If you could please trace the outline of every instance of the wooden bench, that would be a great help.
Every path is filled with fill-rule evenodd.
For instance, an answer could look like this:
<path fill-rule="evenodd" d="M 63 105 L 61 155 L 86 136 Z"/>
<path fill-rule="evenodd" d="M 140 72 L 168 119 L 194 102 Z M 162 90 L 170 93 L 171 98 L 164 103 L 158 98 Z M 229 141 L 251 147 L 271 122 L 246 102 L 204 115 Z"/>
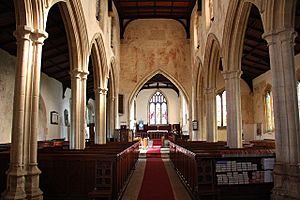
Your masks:
<path fill-rule="evenodd" d="M 110 143 L 106 145 L 94 145 L 82 150 L 72 150 L 52 148 L 44 148 L 38 150 L 38 167 L 42 172 L 40 176 L 40 187 L 43 192 L 44 199 L 55 200 L 76 200 L 99 199 L 118 199 L 122 193 L 127 183 L 129 176 L 134 168 L 138 157 L 139 142 L 134 143 Z M 4 152 L 0 152 L 0 190 L 1 194 L 5 190 L 6 184 L 6 172 L 9 166 L 9 151 Z"/>
<path fill-rule="evenodd" d="M 1 152 L 0 153 L 0 194 L 3 193 L 6 188 L 6 184 L 7 178 L 6 171 L 8 170 L 9 166 L 9 162 L 10 156 L 9 151 L 3 151 Z"/>
<path fill-rule="evenodd" d="M 40 179 L 41 184 L 41 188 L 44 193 L 45 198 L 50 199 L 117 199 L 122 193 L 128 179 L 129 175 L 133 169 L 138 156 L 138 143 L 120 144 L 95 145 L 84 150 L 59 150 L 51 151 L 51 149 L 44 149 L 39 151 L 38 158 L 39 166 L 42 172 Z M 57 183 L 58 181 L 61 185 L 58 187 Z M 51 178 L 51 182 L 49 182 L 50 176 Z M 58 189 L 62 187 L 63 189 Z"/>
<path fill-rule="evenodd" d="M 0 144 L 0 152 L 7 151 L 9 151 L 11 146 L 11 144 L 10 143 L 6 143 L 4 144 Z"/>

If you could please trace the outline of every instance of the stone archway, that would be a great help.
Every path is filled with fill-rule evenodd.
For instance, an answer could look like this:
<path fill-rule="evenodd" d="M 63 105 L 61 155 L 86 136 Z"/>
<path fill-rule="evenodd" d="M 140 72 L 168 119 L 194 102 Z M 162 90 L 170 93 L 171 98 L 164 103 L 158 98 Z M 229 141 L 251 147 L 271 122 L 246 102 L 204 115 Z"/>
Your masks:
<path fill-rule="evenodd" d="M 206 123 L 207 141 L 211 142 L 215 142 L 218 141 L 217 133 L 216 112 L 216 79 L 217 73 L 220 63 L 220 58 L 221 48 L 219 43 L 218 40 L 214 34 L 209 34 L 206 45 L 204 59 L 204 63 L 203 67 L 205 68 L 204 73 L 205 80 L 204 82 L 206 101 L 205 99 L 206 111 Z"/>
<path fill-rule="evenodd" d="M 101 34 L 96 34 L 94 37 L 90 46 L 91 57 L 93 63 L 95 95 L 96 106 L 95 119 L 95 144 L 106 144 L 106 101 L 108 77 L 108 70 L 107 59 L 105 50 L 105 46 Z"/>
<path fill-rule="evenodd" d="M 196 60 L 195 67 L 197 67 L 196 83 L 194 84 L 196 85 L 194 97 L 195 97 L 195 102 L 194 100 L 195 105 L 194 107 L 195 117 L 197 121 L 198 119 L 198 128 L 196 140 L 205 141 L 207 137 L 206 134 L 206 123 L 205 97 L 204 76 L 205 71 L 204 71 L 201 60 L 198 57 Z"/>
<path fill-rule="evenodd" d="M 117 105 L 118 105 L 117 99 L 118 95 L 116 91 L 116 78 L 115 69 L 116 65 L 115 60 L 116 59 L 112 58 L 111 61 L 109 73 L 109 83 L 107 87 L 108 88 L 107 105 L 107 133 L 108 137 L 106 138 L 116 138 L 115 133 L 115 129 L 117 125 L 118 109 Z"/>
<path fill-rule="evenodd" d="M 178 88 L 186 102 L 186 105 L 188 114 L 187 118 L 190 120 L 187 123 L 188 128 L 190 133 L 192 132 L 191 129 L 191 121 L 192 117 L 191 106 L 191 101 L 188 96 L 187 93 L 183 87 L 172 75 L 165 71 L 161 69 L 154 71 L 142 79 L 136 86 L 129 97 L 127 107 L 128 105 L 128 114 L 127 119 L 128 123 L 132 122 L 131 126 L 133 126 L 134 125 L 132 121 L 134 121 L 134 113 L 129 111 L 131 110 L 129 109 L 133 108 L 134 103 L 134 99 L 137 95 L 140 90 L 146 82 L 152 78 L 154 76 L 158 74 L 161 74 L 171 81 L 174 85 Z M 193 135 L 190 135 L 190 139 L 192 136 Z"/>

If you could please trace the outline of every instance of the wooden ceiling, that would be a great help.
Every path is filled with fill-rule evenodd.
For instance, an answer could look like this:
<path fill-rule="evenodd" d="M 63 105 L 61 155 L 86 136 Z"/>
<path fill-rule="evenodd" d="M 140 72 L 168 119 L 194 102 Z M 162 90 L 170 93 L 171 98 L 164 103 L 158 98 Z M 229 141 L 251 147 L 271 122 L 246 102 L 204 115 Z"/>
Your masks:
<path fill-rule="evenodd" d="M 46 30 L 50 36 L 45 41 L 43 48 L 42 59 L 42 71 L 49 76 L 56 79 L 62 83 L 64 88 L 71 88 L 70 73 L 70 59 L 67 35 L 58 4 L 56 4 L 50 11 Z M 248 20 L 243 49 L 242 64 L 242 77 L 249 85 L 252 89 L 252 80 L 263 73 L 270 69 L 269 54 L 267 44 L 261 37 L 263 29 L 259 13 L 256 7 L 253 6 Z M 189 19 L 191 9 L 195 1 L 187 0 L 168 0 L 162 1 L 156 0 L 115 0 L 119 12 L 122 19 L 132 20 L 142 18 L 170 18 L 183 21 Z M 16 40 L 13 34 L 16 27 L 13 0 L 0 0 L 0 48 L 6 51 L 12 55 L 16 55 L 17 51 Z M 295 43 L 295 54 L 300 53 L 300 0 L 298 0 L 296 10 L 295 25 L 295 29 L 298 33 Z M 87 83 L 87 98 L 94 98 L 94 93 L 93 66 L 90 58 L 89 69 L 89 73 Z M 170 81 L 161 75 L 158 75 L 146 83 L 144 87 L 154 86 L 154 82 L 159 82 L 168 87 L 173 87 Z"/>
<path fill-rule="evenodd" d="M 42 72 L 53 78 L 62 82 L 64 89 L 63 93 L 67 87 L 71 89 L 70 70 L 70 64 L 69 60 L 70 60 L 69 54 L 68 43 L 66 32 L 63 20 L 61 16 L 58 4 L 55 4 L 50 10 L 47 22 L 46 29 L 47 34 L 48 32 L 48 37 L 45 41 L 43 46 L 42 61 Z"/>
<path fill-rule="evenodd" d="M 255 6 L 252 6 L 248 20 L 248 22 L 244 39 L 243 53 L 242 58 L 242 65 L 241 63 L 243 73 L 242 77 L 247 83 L 251 89 L 253 89 L 252 80 L 262 74 L 269 70 L 270 70 L 270 66 L 269 53 L 267 43 L 262 37 L 263 32 L 263 27 L 259 11 Z"/>
<path fill-rule="evenodd" d="M 191 14 L 197 0 L 114 0 L 114 3 L 118 11 L 119 16 L 120 20 L 121 38 L 123 37 L 124 30 L 129 22 L 136 19 L 158 18 L 173 19 L 177 20 L 184 25 L 187 33 L 187 37 L 189 38 L 189 25 Z"/>
<path fill-rule="evenodd" d="M 252 6 L 248 20 L 244 41 L 242 60 L 241 64 L 243 73 L 242 77 L 247 83 L 251 89 L 253 89 L 252 80 L 262 74 L 269 70 L 270 70 L 270 64 L 269 51 L 266 40 L 262 39 L 262 35 L 264 32 L 262 22 L 259 11 L 256 6 Z M 298 34 L 295 40 L 295 44 L 294 49 L 296 56 L 300 51 L 300 35 L 299 37 L 300 29 L 300 0 L 298 0 L 296 8 L 295 25 L 295 29 Z"/>
<path fill-rule="evenodd" d="M 173 89 L 177 94 L 179 97 L 179 89 L 167 78 L 164 75 L 160 74 L 156 74 L 156 75 L 151 78 L 151 79 L 146 82 L 140 90 L 140 91 L 144 89 L 159 89 L 163 88 L 168 89 Z"/>

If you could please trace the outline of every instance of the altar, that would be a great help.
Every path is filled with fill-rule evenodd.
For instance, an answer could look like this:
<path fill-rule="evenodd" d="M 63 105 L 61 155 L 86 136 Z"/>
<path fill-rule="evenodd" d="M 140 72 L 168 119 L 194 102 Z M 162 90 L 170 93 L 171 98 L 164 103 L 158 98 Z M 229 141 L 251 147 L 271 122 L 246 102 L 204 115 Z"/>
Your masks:
<path fill-rule="evenodd" d="M 141 138 L 144 138 L 148 137 L 150 139 L 158 139 L 162 138 L 163 135 L 166 138 L 170 137 L 169 136 L 169 131 L 167 130 L 149 130 L 145 132 L 141 132 L 140 135 Z"/>

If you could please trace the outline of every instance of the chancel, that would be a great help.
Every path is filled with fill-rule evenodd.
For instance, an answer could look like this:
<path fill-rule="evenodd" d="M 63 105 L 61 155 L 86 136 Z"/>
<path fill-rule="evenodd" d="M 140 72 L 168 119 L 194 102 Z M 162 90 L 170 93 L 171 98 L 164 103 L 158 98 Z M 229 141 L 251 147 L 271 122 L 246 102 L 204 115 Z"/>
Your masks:
<path fill-rule="evenodd" d="M 300 200 L 300 132 L 299 128 L 300 90 L 300 0 L 87 0 L 0 0 L 0 142 L 0 198 L 4 200 L 115 200 L 119 199 L 128 200 L 187 200 L 191 199 L 208 200 Z"/>

